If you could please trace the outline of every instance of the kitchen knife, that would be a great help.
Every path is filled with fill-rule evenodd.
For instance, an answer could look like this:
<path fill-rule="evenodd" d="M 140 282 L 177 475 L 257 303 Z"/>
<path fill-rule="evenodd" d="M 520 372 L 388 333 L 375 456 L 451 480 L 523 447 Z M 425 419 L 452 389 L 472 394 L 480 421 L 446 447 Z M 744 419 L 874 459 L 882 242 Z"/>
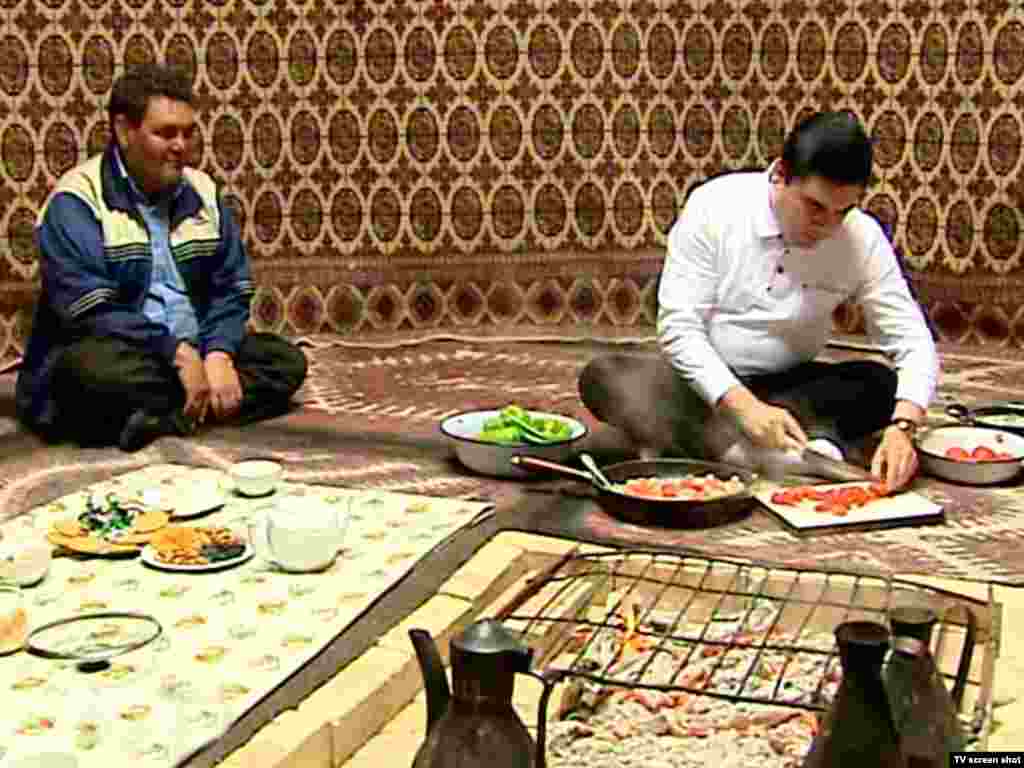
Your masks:
<path fill-rule="evenodd" d="M 874 481 L 878 480 L 868 470 L 848 462 L 838 460 L 809 448 L 805 446 L 800 455 L 800 460 L 805 466 L 804 473 L 842 482 L 857 481 Z"/>
<path fill-rule="evenodd" d="M 759 455 L 758 469 L 764 478 L 776 482 L 784 482 L 787 477 L 816 477 L 839 482 L 860 482 L 877 480 L 868 470 L 843 460 L 839 460 L 808 447 L 795 446 L 788 451 L 762 450 Z"/>

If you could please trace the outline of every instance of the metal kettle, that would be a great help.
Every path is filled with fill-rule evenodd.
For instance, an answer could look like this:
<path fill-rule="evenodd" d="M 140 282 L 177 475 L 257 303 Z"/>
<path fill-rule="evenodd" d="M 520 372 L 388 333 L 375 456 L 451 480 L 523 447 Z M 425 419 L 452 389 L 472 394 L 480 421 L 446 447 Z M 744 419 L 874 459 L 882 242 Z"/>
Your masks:
<path fill-rule="evenodd" d="M 971 662 L 976 630 L 976 621 L 972 611 L 966 605 L 966 632 L 955 680 L 951 690 L 947 690 L 930 650 L 932 630 L 939 616 L 931 607 L 915 606 L 900 606 L 890 609 L 890 619 L 893 651 L 884 676 L 893 717 L 904 751 L 911 765 L 943 767 L 952 764 L 949 754 L 965 749 L 966 735 L 958 719 Z"/>
<path fill-rule="evenodd" d="M 556 681 L 530 671 L 534 651 L 524 645 L 497 620 L 487 619 L 472 624 L 450 642 L 452 681 L 451 692 L 437 646 L 429 633 L 421 629 L 410 630 L 409 635 L 417 655 L 427 696 L 427 732 L 413 762 L 413 768 L 468 768 L 482 766 L 489 768 L 545 768 L 546 703 Z M 514 679 L 517 673 L 537 678 L 545 685 L 538 706 L 536 744 L 512 706 Z"/>

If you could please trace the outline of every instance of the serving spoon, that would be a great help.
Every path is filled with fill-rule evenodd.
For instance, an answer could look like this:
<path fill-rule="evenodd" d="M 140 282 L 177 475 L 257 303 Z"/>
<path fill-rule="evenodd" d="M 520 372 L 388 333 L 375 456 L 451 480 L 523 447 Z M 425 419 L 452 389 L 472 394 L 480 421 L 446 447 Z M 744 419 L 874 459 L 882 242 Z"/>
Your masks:
<path fill-rule="evenodd" d="M 606 489 L 612 488 L 612 484 L 606 476 L 602 472 L 593 458 L 590 454 L 583 452 L 579 457 L 581 462 L 598 485 Z"/>

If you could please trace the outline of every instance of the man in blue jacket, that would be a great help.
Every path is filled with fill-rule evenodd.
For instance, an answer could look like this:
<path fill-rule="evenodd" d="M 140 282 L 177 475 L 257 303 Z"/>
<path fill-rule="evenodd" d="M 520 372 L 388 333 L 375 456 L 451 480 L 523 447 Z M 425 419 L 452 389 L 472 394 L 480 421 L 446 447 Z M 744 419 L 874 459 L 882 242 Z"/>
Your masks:
<path fill-rule="evenodd" d="M 243 423 L 283 413 L 306 376 L 306 358 L 300 350 L 277 335 L 246 333 L 253 287 L 249 264 L 236 222 L 209 175 L 185 165 L 197 128 L 190 81 L 176 70 L 160 65 L 144 65 L 128 71 L 113 84 L 108 111 L 113 138 L 105 151 L 68 172 L 59 181 L 40 212 L 37 227 L 42 289 L 17 386 L 17 408 L 23 422 L 49 440 L 71 439 L 86 445 L 118 444 L 126 451 L 138 450 L 164 434 L 189 434 L 203 422 Z"/>

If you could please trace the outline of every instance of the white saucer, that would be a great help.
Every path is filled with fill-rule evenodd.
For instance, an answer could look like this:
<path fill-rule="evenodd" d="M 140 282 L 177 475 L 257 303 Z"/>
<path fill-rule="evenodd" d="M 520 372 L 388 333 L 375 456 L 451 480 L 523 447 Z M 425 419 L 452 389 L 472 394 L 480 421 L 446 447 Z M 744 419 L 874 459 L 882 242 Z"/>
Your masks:
<path fill-rule="evenodd" d="M 180 520 L 196 518 L 219 509 L 226 504 L 226 494 L 219 492 L 214 492 L 195 496 L 183 495 L 170 501 L 171 520 Z"/>

